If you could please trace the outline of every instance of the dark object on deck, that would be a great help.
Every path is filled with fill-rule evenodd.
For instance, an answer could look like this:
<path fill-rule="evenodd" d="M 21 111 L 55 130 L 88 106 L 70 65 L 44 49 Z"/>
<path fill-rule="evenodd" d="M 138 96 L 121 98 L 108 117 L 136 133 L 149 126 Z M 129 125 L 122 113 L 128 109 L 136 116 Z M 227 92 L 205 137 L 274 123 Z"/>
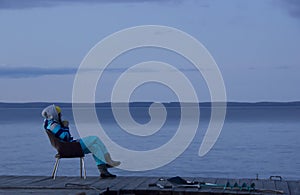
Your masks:
<path fill-rule="evenodd" d="M 167 180 L 172 183 L 174 184 L 181 185 L 190 185 L 199 184 L 199 182 L 195 181 L 189 181 L 182 178 L 178 176 L 170 178 L 167 179 Z"/>
<path fill-rule="evenodd" d="M 152 187 L 159 187 L 161 189 L 170 189 L 174 186 L 170 185 L 163 184 L 165 185 L 163 185 L 159 183 L 152 183 L 147 186 Z"/>
<path fill-rule="evenodd" d="M 56 160 L 52 174 L 52 178 L 55 179 L 59 163 L 59 160 L 62 158 L 80 158 L 80 177 L 86 179 L 86 171 L 84 165 L 84 156 L 85 156 L 82 150 L 81 146 L 79 142 L 67 142 L 63 141 L 56 137 L 55 136 L 51 131 L 47 130 L 46 131 L 48 136 L 50 140 L 51 145 L 56 149 L 58 153 L 55 156 Z M 82 176 L 82 171 L 84 171 L 84 176 Z"/>
<path fill-rule="evenodd" d="M 269 179 L 272 180 L 277 180 L 282 181 L 282 177 L 280 176 L 270 176 Z"/>
<path fill-rule="evenodd" d="M 105 193 L 109 193 L 109 187 L 108 187 L 105 189 L 99 189 L 89 184 L 85 184 L 73 183 L 66 183 L 65 186 L 66 188 L 71 187 L 69 188 L 76 187 L 82 187 L 83 189 L 87 189 L 94 190 L 100 193 L 98 194 L 100 195 Z M 85 192 L 82 193 L 86 194 Z M 80 194 L 82 194 L 81 192 Z"/>

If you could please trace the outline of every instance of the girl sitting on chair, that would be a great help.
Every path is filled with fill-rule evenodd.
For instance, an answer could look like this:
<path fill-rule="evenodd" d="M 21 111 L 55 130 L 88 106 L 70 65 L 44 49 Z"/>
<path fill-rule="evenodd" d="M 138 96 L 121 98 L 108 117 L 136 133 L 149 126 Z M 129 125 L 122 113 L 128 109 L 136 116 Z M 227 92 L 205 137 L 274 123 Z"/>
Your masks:
<path fill-rule="evenodd" d="M 102 141 L 96 136 L 90 136 L 75 140 L 73 138 L 70 133 L 69 128 L 69 121 L 63 121 L 61 117 L 62 116 L 60 107 L 53 104 L 45 108 L 42 112 L 42 116 L 45 118 L 44 123 L 44 128 L 51 131 L 56 137 L 63 141 L 70 142 L 75 142 L 73 141 L 79 142 L 84 153 L 87 154 L 92 153 L 97 166 L 100 172 L 100 178 L 107 178 L 116 177 L 116 175 L 110 173 L 107 169 L 113 167 L 120 165 L 120 161 L 116 161 L 112 160 L 110 155 Z"/>

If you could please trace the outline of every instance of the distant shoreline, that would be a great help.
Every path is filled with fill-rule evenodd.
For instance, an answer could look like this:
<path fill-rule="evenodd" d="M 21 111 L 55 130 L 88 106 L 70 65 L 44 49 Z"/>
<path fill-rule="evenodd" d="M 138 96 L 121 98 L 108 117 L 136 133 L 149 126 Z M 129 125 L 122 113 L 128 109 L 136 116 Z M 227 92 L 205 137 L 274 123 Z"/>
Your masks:
<path fill-rule="evenodd" d="M 300 101 L 292 101 L 290 102 L 227 102 L 226 105 L 228 107 L 283 107 L 300 107 Z M 72 103 L 58 102 L 32 102 L 16 103 L 4 102 L 0 102 L 0 108 L 30 108 L 34 107 L 36 108 L 43 107 L 47 106 L 51 104 L 56 104 L 61 106 L 62 107 L 72 107 Z M 103 107 L 111 107 L 112 104 L 118 107 L 125 107 L 129 104 L 125 102 L 110 103 L 112 102 L 105 102 L 101 103 L 78 103 L 74 105 L 85 107 L 85 106 L 90 107 L 90 106 Z M 184 106 L 195 106 L 195 104 L 197 104 L 201 107 L 211 107 L 212 102 L 206 102 L 194 103 L 188 102 L 185 102 L 181 103 Z M 129 102 L 130 107 L 148 107 L 154 102 Z M 169 107 L 180 107 L 180 103 L 181 102 L 161 102 L 164 106 Z M 224 106 L 224 103 L 220 102 L 215 102 L 214 106 L 220 106 L 218 105 Z"/>

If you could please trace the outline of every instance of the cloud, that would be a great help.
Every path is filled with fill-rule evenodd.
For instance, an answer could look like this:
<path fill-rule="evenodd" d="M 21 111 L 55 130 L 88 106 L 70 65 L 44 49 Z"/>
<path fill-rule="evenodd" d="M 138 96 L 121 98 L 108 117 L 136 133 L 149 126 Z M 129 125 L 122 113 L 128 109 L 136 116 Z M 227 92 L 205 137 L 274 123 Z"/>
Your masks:
<path fill-rule="evenodd" d="M 26 78 L 39 77 L 47 75 L 75 75 L 77 72 L 78 68 L 66 68 L 62 67 L 56 68 L 32 67 L 21 67 L 4 65 L 0 65 L 0 78 Z M 111 68 L 105 68 L 104 72 L 111 73 L 118 73 L 116 74 L 123 73 L 129 70 L 127 69 L 129 68 L 119 68 L 121 67 Z M 146 68 L 133 68 L 135 69 L 130 69 L 129 72 L 133 73 L 146 72 L 150 73 L 151 72 L 157 72 L 157 70 Z M 193 68 L 180 68 L 179 71 L 184 72 L 191 72 L 198 71 L 197 69 Z M 99 71 L 99 69 L 84 69 L 83 72 L 88 72 Z M 159 71 L 166 71 L 163 69 Z"/>
<path fill-rule="evenodd" d="M 0 66 L 0 78 L 20 78 L 37 77 L 47 75 L 64 75 L 75 74 L 77 70 L 78 69 L 72 68 L 51 68 L 31 67 L 18 67 L 4 66 Z"/>
<path fill-rule="evenodd" d="M 23 9 L 39 7 L 49 7 L 62 5 L 80 3 L 84 4 L 99 3 L 134 3 L 155 2 L 178 2 L 182 0 L 0 0 L 0 9 Z"/>

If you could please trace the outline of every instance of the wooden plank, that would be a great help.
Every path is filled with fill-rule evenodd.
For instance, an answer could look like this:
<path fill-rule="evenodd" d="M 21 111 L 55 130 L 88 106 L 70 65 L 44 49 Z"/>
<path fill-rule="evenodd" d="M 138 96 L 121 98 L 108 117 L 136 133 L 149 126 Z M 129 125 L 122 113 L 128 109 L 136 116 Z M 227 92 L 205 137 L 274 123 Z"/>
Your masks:
<path fill-rule="evenodd" d="M 136 185 L 131 186 L 136 190 L 140 189 L 140 186 L 148 180 L 148 178 L 147 177 L 143 177 L 141 178 L 140 179 L 140 180 L 138 184 Z"/>
<path fill-rule="evenodd" d="M 152 187 L 149 186 L 149 184 L 158 182 L 159 178 L 160 177 L 144 177 L 144 179 L 136 186 L 134 190 L 134 194 L 140 194 L 138 195 L 149 194 L 159 194 L 160 192 L 164 192 L 159 188 L 154 186 Z M 129 190 L 128 192 L 130 192 Z"/>
<path fill-rule="evenodd" d="M 195 194 L 251 194 L 251 195 L 264 193 L 270 195 L 276 192 L 251 192 L 235 190 L 228 190 L 208 188 L 196 189 L 198 188 L 183 188 L 161 189 L 158 187 L 149 187 L 149 183 L 159 183 L 162 185 L 169 184 L 165 177 L 164 180 L 159 180 L 159 177 L 119 177 L 112 179 L 101 179 L 98 177 L 89 177 L 85 180 L 77 176 L 75 177 L 63 177 L 59 176 L 56 180 L 52 180 L 50 177 L 42 176 L 0 176 L 0 194 L 27 194 L 31 193 L 42 194 L 51 194 L 60 193 L 73 194 L 81 192 L 85 192 L 87 194 L 94 194 L 109 187 L 111 191 L 107 194 L 161 194 L 159 195 L 168 194 L 178 195 Z M 284 190 L 285 195 L 300 195 L 300 181 L 288 181 L 266 180 L 242 179 L 235 179 L 195 178 L 196 181 L 200 182 L 213 183 L 225 185 L 229 181 L 233 185 L 236 181 L 240 187 L 243 183 L 247 183 L 247 186 L 250 186 L 252 182 L 256 184 L 256 189 Z M 65 187 L 65 183 L 74 184 L 73 186 Z M 184 178 L 191 181 L 194 178 Z"/>
<path fill-rule="evenodd" d="M 11 185 L 14 186 L 29 186 L 34 184 L 35 182 L 42 181 L 50 179 L 49 177 L 41 176 L 28 176 L 30 177 L 26 176 L 26 177 L 21 176 L 21 177 L 14 179 L 16 180 L 11 180 Z"/>
<path fill-rule="evenodd" d="M 12 186 L 17 182 L 20 180 L 22 180 L 27 179 L 22 176 L 6 176 L 4 180 L 1 182 L 1 186 Z"/>
<path fill-rule="evenodd" d="M 1 185 L 9 179 L 9 176 L 1 176 L 0 179 L 0 185 Z"/>
<path fill-rule="evenodd" d="M 46 176 L 39 176 L 31 177 L 27 178 L 27 176 L 25 177 L 28 179 L 29 183 L 27 183 L 27 185 L 31 185 L 35 183 L 51 179 L 53 178 Z"/>
<path fill-rule="evenodd" d="M 107 189 L 108 187 L 110 191 L 117 191 L 119 190 L 118 185 L 122 183 L 123 181 L 129 179 L 125 177 L 117 177 L 115 178 L 101 179 L 98 184 L 102 184 L 103 188 L 105 185 Z"/>
<path fill-rule="evenodd" d="M 56 177 L 56 179 L 54 180 L 50 177 L 49 179 L 37 181 L 31 184 L 31 186 L 47 186 L 48 188 L 53 187 L 58 187 L 62 188 L 67 181 L 68 183 L 68 179 L 70 179 L 70 177 L 65 177 L 59 176 L 61 177 Z"/>
<path fill-rule="evenodd" d="M 116 184 L 109 186 L 112 188 L 114 188 L 120 190 L 123 188 L 124 188 L 131 183 L 135 182 L 136 178 L 137 177 L 127 177 L 129 178 L 124 179 L 126 178 L 120 179 L 121 180 L 117 183 L 114 183 Z"/>
<path fill-rule="evenodd" d="M 80 177 L 76 176 L 77 177 L 57 177 L 56 181 L 51 178 L 47 178 L 49 179 L 47 180 L 44 179 L 36 182 L 31 183 L 30 185 L 21 187 L 22 186 L 16 187 L 15 185 L 15 189 L 22 189 L 26 190 L 41 191 L 57 191 L 55 190 L 62 191 L 70 192 L 75 191 L 82 191 L 86 192 L 89 191 L 98 192 L 105 189 L 97 188 L 95 188 L 92 184 L 99 180 L 99 178 L 97 177 L 82 179 Z M 65 185 L 68 184 L 67 186 Z"/>
<path fill-rule="evenodd" d="M 290 194 L 293 195 L 299 195 L 300 193 L 300 182 L 298 181 L 288 181 L 288 185 Z"/>
<path fill-rule="evenodd" d="M 262 189 L 266 191 L 268 190 L 273 191 L 271 190 L 276 190 L 275 181 L 267 179 L 263 180 L 262 179 L 263 187 Z M 275 193 L 269 192 L 271 193 L 267 193 L 271 195 L 272 194 L 277 194 Z"/>
<path fill-rule="evenodd" d="M 284 192 L 284 194 L 290 195 L 288 194 L 290 194 L 288 185 L 287 181 L 282 181 L 276 180 L 275 182 L 275 186 L 276 190 L 280 190 Z"/>
<path fill-rule="evenodd" d="M 147 190 L 145 189 L 149 188 L 149 184 L 155 182 L 158 179 L 156 178 L 155 177 L 155 181 L 149 179 L 151 178 L 148 177 L 142 177 L 138 185 L 134 187 L 134 190 L 135 194 L 143 194 L 147 192 Z"/>
<path fill-rule="evenodd" d="M 62 179 L 61 182 L 65 184 L 68 183 L 79 183 L 83 184 L 85 180 L 85 179 L 75 176 L 71 176 L 73 177 L 66 177 L 60 178 L 62 177 L 55 178 L 58 179 Z"/>
<path fill-rule="evenodd" d="M 137 187 L 143 184 L 142 183 L 146 181 L 149 178 L 141 177 L 134 177 L 134 178 L 126 183 L 123 183 L 119 190 L 120 194 L 141 194 L 147 192 L 142 190 L 141 189 Z"/>
<path fill-rule="evenodd" d="M 71 195 L 76 194 L 93 195 L 100 194 L 96 192 L 98 191 L 89 190 L 73 189 L 70 190 L 66 189 L 57 189 L 53 190 L 49 189 L 38 189 L 34 190 L 28 189 L 13 189 L 1 190 L 0 188 L 0 194 L 11 195 L 38 195 L 43 194 L 52 195 L 63 194 L 67 194 Z"/>
<path fill-rule="evenodd" d="M 139 186 L 140 185 L 142 185 L 140 184 L 146 180 L 146 178 L 144 177 L 135 177 L 131 182 L 121 188 L 123 190 L 133 190 Z"/>
<path fill-rule="evenodd" d="M 79 182 L 82 184 L 86 184 L 93 185 L 98 182 L 99 182 L 100 178 L 101 177 L 88 177 L 85 179 L 79 179 Z"/>
<path fill-rule="evenodd" d="M 119 181 L 126 178 L 122 177 L 112 178 L 107 178 L 105 179 L 97 177 L 99 179 L 94 181 L 97 181 L 93 183 L 92 186 L 98 189 L 102 189 L 103 190 L 108 189 L 110 191 L 114 191 L 112 190 L 116 191 L 116 189 L 112 189 L 112 186 L 116 183 L 121 182 Z"/>
<path fill-rule="evenodd" d="M 67 180 L 69 181 L 65 183 L 65 188 L 68 189 L 80 189 L 87 190 L 85 189 L 91 190 L 102 191 L 106 189 L 107 188 L 102 186 L 100 187 L 96 187 L 95 183 L 99 182 L 100 178 L 98 177 L 91 177 L 84 179 L 79 178 L 81 177 L 73 177 L 75 178 L 70 178 L 70 180 Z"/>
<path fill-rule="evenodd" d="M 275 184 L 276 183 L 272 180 L 270 180 L 264 179 L 266 180 L 262 180 L 264 190 L 265 189 L 275 190 L 276 189 Z"/>

